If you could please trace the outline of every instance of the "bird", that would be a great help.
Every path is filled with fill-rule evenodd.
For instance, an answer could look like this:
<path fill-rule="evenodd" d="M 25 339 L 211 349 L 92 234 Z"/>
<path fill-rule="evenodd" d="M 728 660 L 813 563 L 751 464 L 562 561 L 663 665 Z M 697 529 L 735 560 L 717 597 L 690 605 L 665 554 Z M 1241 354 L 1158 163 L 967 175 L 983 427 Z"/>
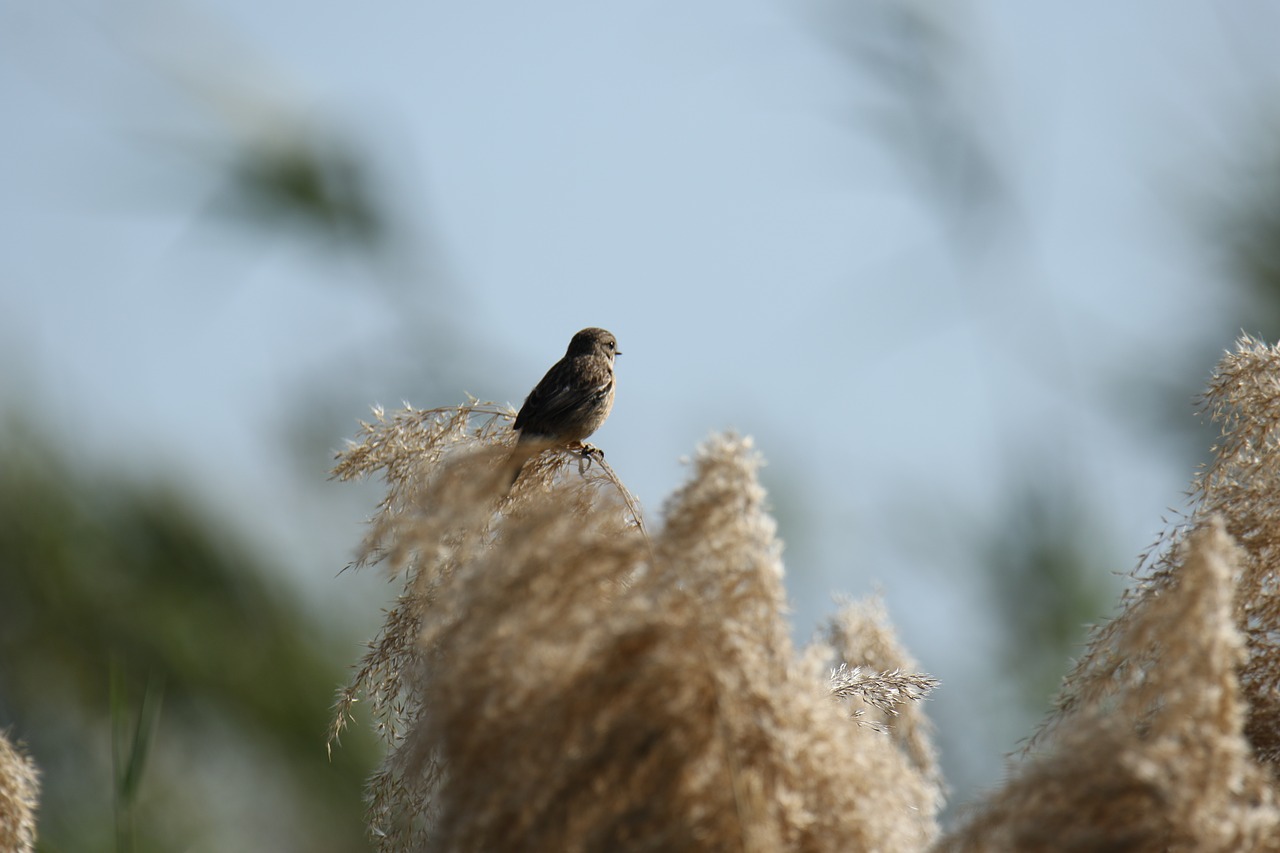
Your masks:
<path fill-rule="evenodd" d="M 578 445 L 602 426 L 611 411 L 615 395 L 614 357 L 621 355 L 615 335 L 605 329 L 589 326 L 573 336 L 563 357 L 550 368 L 527 396 L 514 421 L 513 429 L 519 433 L 517 445 L 538 442 L 548 445 Z M 531 453 L 517 453 L 520 463 L 512 480 L 514 484 Z"/>

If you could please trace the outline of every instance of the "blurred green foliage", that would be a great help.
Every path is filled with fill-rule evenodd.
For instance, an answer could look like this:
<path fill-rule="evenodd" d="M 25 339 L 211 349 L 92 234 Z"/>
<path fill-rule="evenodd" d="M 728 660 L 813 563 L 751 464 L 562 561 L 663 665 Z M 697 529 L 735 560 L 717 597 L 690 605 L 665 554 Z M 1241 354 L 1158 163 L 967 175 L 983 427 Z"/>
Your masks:
<path fill-rule="evenodd" d="M 1244 303 L 1240 312 L 1243 330 L 1268 340 L 1280 340 L 1280 148 L 1267 132 L 1267 145 L 1255 151 L 1246 151 L 1236 169 L 1235 190 L 1218 205 L 1219 214 L 1212 236 L 1222 251 L 1229 276 L 1246 287 Z"/>
<path fill-rule="evenodd" d="M 390 218 L 381 193 L 373 186 L 368 173 L 369 156 L 343 141 L 335 130 L 290 138 L 287 143 L 241 145 L 228 169 L 224 212 L 231 221 L 270 230 L 293 226 L 320 239 L 340 241 L 354 248 L 374 253 L 385 249 Z"/>
<path fill-rule="evenodd" d="M 210 807 L 201 776 L 218 772 L 200 761 L 209 755 L 236 755 L 247 773 L 233 788 L 234 808 L 288 832 L 288 842 L 265 840 L 261 849 L 344 851 L 363 848 L 362 785 L 374 762 L 373 744 L 357 730 L 329 761 L 324 742 L 333 697 L 357 644 L 311 614 L 224 520 L 201 513 L 182 493 L 77 469 L 43 445 L 29 429 L 3 440 L 0 454 L 0 722 L 27 742 L 44 776 L 39 835 L 44 850 L 105 849 L 112 834 L 111 740 L 114 716 L 144 714 L 144 684 L 164 683 L 164 706 L 154 735 L 169 748 L 167 757 L 154 749 L 146 769 L 131 768 L 138 801 L 133 813 L 138 850 L 218 849 L 220 806 Z M 112 662 L 118 662 L 119 682 L 112 691 Z"/>
<path fill-rule="evenodd" d="M 976 78 L 977 56 L 961 24 L 966 17 L 962 11 L 937 4 L 867 0 L 852 3 L 821 0 L 813 6 L 814 32 L 848 65 L 850 90 L 858 106 L 853 115 L 857 127 L 875 136 L 914 185 L 920 199 L 935 209 L 953 238 L 952 246 L 967 253 L 1012 223 L 1016 205 L 999 147 L 993 141 L 982 108 L 973 95 L 984 88 Z"/>
<path fill-rule="evenodd" d="M 1086 642 L 1088 626 L 1102 621 L 1114 605 L 1120 585 L 1118 576 L 1106 574 L 1114 550 L 1106 540 L 1109 528 L 1084 502 L 1085 490 L 1072 484 L 1069 478 L 1059 477 L 1036 483 L 1014 483 L 1008 491 L 1011 497 L 997 534 L 992 532 L 981 546 L 985 551 L 987 591 L 1004 634 L 1002 667 L 1010 683 L 1015 686 L 1028 722 L 1039 720 L 1057 693 L 1061 680 Z"/>

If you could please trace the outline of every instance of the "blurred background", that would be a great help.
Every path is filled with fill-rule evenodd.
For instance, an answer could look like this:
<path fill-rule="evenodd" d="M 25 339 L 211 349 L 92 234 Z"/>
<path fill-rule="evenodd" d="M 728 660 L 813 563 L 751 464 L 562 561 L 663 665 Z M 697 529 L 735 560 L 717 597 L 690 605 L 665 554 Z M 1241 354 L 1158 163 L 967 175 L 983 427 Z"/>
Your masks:
<path fill-rule="evenodd" d="M 1280 7 L 1262 1 L 1032 4 L 1004 0 L 745 0 L 605 6 L 590 2 L 324 4 L 238 0 L 0 0 L 0 644 L 0 725 L 25 742 L 43 771 L 42 849 L 350 850 L 363 848 L 361 787 L 378 749 L 357 727 L 326 757 L 329 704 L 396 591 L 377 572 L 343 573 L 379 488 L 326 481 L 333 454 L 374 404 L 436 407 L 475 397 L 517 405 L 580 327 L 601 324 L 620 337 L 619 402 L 595 440 L 656 521 L 697 443 L 715 429 L 755 436 L 786 551 L 796 640 L 806 641 L 839 594 L 881 593 L 907 645 L 942 686 L 929 700 L 954 808 L 1000 780 L 1004 760 L 1041 718 L 1089 623 L 1109 615 L 1125 573 L 1186 504 L 1184 489 L 1214 440 L 1193 404 L 1214 363 L 1242 329 L 1274 341 L 1280 331 Z"/>

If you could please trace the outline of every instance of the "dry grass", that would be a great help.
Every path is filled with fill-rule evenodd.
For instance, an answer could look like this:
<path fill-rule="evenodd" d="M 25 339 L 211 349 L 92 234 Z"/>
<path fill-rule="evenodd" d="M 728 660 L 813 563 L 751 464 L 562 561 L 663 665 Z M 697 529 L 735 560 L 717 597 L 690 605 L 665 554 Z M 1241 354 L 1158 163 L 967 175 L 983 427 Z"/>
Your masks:
<path fill-rule="evenodd" d="M 877 599 L 845 604 L 828 625 L 827 639 L 839 663 L 831 678 L 832 691 L 838 696 L 861 700 L 861 707 L 854 703 L 853 713 L 861 723 L 887 732 L 909 759 L 922 778 L 930 783 L 936 798 L 935 809 L 942 806 L 943 782 L 932 740 L 932 727 L 917 700 L 939 685 L 937 680 L 921 674 L 919 665 L 899 642 L 881 602 Z M 862 664 L 850 669 L 846 661 Z"/>
<path fill-rule="evenodd" d="M 837 640 L 798 656 L 786 625 L 780 548 L 756 478 L 757 460 L 746 440 L 716 437 L 697 454 L 690 482 L 667 502 L 664 526 L 651 537 L 644 532 L 633 501 L 608 469 L 557 450 L 535 460 L 508 496 L 510 440 L 502 410 L 475 406 L 381 417 L 342 456 L 336 473 L 344 478 L 383 472 L 390 489 L 362 549 L 363 562 L 381 561 L 404 578 L 404 591 L 339 704 L 339 729 L 357 696 L 366 696 L 390 751 L 370 786 L 370 826 L 381 850 L 920 850 L 934 838 L 940 794 L 927 734 L 911 702 L 933 686 L 931 680 L 902 674 L 906 659 L 871 611 L 846 610 Z M 828 666 L 843 662 L 875 669 L 876 675 L 832 682 Z M 862 726 L 845 704 L 865 700 L 881 726 Z M 847 660 L 848 650 L 884 653 Z"/>
<path fill-rule="evenodd" d="M 944 850 L 1006 850 L 1260 851 L 1280 849 L 1275 762 L 1280 735 L 1276 726 L 1280 697 L 1280 604 L 1277 585 L 1280 528 L 1280 351 L 1246 337 L 1219 363 L 1205 399 L 1206 409 L 1223 429 L 1214 460 L 1195 482 L 1196 508 L 1187 523 L 1167 533 L 1152 562 L 1125 595 L 1119 616 L 1095 631 L 1087 649 L 1065 681 L 1055 712 L 1037 735 L 1014 776 L 938 846 Z"/>
<path fill-rule="evenodd" d="M 1195 482 L 1196 509 L 1140 567 L 1115 619 L 1098 628 L 1065 682 L 1056 708 L 998 790 L 968 810 L 953 832 L 937 837 L 943 786 L 919 698 L 936 686 L 898 644 L 878 601 L 844 606 L 821 641 L 797 653 L 788 637 L 778 544 L 755 476 L 758 461 L 745 440 L 715 437 L 697 454 L 689 483 L 668 501 L 661 529 L 647 535 L 634 502 L 607 468 L 556 450 L 535 459 L 510 495 L 510 412 L 483 406 L 382 417 L 340 459 L 340 477 L 384 473 L 390 488 L 360 556 L 403 576 L 404 592 L 340 702 L 336 736 L 357 696 L 368 698 L 389 755 L 371 785 L 371 827 L 383 850 L 611 850 L 1140 851 L 1280 851 L 1280 812 L 1276 787 L 1280 726 L 1280 351 L 1247 338 L 1218 365 L 1205 404 L 1224 432 L 1214 461 Z"/>
<path fill-rule="evenodd" d="M 1100 669 L 1078 669 L 1064 687 L 1069 706 L 1040 741 L 1041 752 L 1029 758 L 1009 782 L 940 845 L 939 850 L 1116 851 L 1246 851 L 1276 850 L 1280 813 L 1275 809 L 1272 778 L 1254 759 L 1242 731 L 1246 708 L 1235 673 L 1243 658 L 1243 641 L 1233 624 L 1232 600 L 1240 553 L 1216 520 L 1204 524 L 1179 547 L 1176 567 L 1158 593 L 1142 596 L 1103 631 L 1109 652 L 1093 645 L 1089 659 Z"/>
<path fill-rule="evenodd" d="M 39 791 L 38 772 L 33 762 L 10 742 L 4 732 L 0 730 L 0 852 L 27 853 L 35 849 L 36 833 L 36 815 Z"/>

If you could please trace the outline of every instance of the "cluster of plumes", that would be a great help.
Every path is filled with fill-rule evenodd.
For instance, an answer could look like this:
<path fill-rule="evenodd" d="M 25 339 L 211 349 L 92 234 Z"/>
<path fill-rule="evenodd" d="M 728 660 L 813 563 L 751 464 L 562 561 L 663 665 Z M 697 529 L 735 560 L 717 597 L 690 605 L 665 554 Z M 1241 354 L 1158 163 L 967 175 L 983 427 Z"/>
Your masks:
<path fill-rule="evenodd" d="M 358 696 L 367 696 L 390 753 L 371 785 L 371 824 L 383 850 L 490 849 L 621 850 L 1280 851 L 1280 350 L 1246 338 L 1217 366 L 1205 406 L 1223 430 L 1214 460 L 1195 482 L 1196 509 L 1142 564 L 1114 619 L 1097 629 L 1063 686 L 1057 706 L 998 791 L 966 810 L 953 832 L 937 837 L 943 786 L 918 698 L 936 686 L 899 646 L 878 603 L 845 605 L 820 643 L 796 652 L 787 637 L 778 543 L 754 474 L 758 463 L 745 440 L 715 438 L 697 455 L 691 480 L 665 507 L 663 528 L 646 535 L 634 503 L 607 467 L 555 451 L 536 458 L 509 495 L 510 412 L 482 406 L 380 419 L 345 453 L 337 473 L 345 478 L 384 472 L 391 487 L 361 555 L 404 574 L 404 592 L 339 705 L 339 727 Z"/>
<path fill-rule="evenodd" d="M 36 833 L 36 814 L 39 791 L 38 773 L 33 762 L 10 742 L 4 731 L 0 731 L 0 851 L 13 851 L 17 853 L 27 853 L 35 849 Z"/>
<path fill-rule="evenodd" d="M 942 850 L 1280 851 L 1280 810 L 1277 806 L 1277 758 L 1280 753 L 1280 454 L 1280 350 L 1246 337 L 1218 365 L 1206 396 L 1206 410 L 1222 426 L 1222 441 L 1195 484 L 1196 506 L 1187 523 L 1171 531 L 1125 597 L 1119 616 L 1095 631 L 1086 651 L 1065 680 L 1056 710 L 1029 745 L 1022 764 L 1001 790 L 969 813 L 964 824 L 938 846 Z"/>
<path fill-rule="evenodd" d="M 924 715 L 922 706 L 911 700 L 919 699 L 938 686 L 937 679 L 919 673 L 920 667 L 898 640 L 880 600 L 874 598 L 861 602 L 845 603 L 827 627 L 827 641 L 839 663 L 831 675 L 830 686 L 832 693 L 848 702 L 853 716 L 859 723 L 890 734 L 924 778 L 931 782 L 938 797 L 937 806 L 941 807 L 944 786 L 932 742 L 932 727 Z M 861 662 L 851 667 L 849 661 Z"/>
<path fill-rule="evenodd" d="M 507 410 L 473 403 L 456 409 L 379 415 L 341 456 L 335 473 L 343 479 L 383 473 L 389 488 L 361 551 L 360 562 L 381 562 L 403 578 L 403 591 L 338 704 L 335 738 L 360 696 L 368 700 L 374 725 L 388 743 L 388 756 L 370 784 L 370 826 L 380 850 L 922 850 L 935 840 L 942 793 L 927 726 L 915 701 L 933 686 L 898 646 L 881 611 L 869 605 L 845 607 L 822 642 L 800 652 L 793 648 L 786 623 L 780 547 L 755 474 L 759 462 L 746 439 L 715 437 L 696 455 L 690 480 L 664 507 L 664 525 L 649 535 L 632 499 L 604 463 L 554 449 L 532 460 L 509 494 L 512 443 Z"/>

